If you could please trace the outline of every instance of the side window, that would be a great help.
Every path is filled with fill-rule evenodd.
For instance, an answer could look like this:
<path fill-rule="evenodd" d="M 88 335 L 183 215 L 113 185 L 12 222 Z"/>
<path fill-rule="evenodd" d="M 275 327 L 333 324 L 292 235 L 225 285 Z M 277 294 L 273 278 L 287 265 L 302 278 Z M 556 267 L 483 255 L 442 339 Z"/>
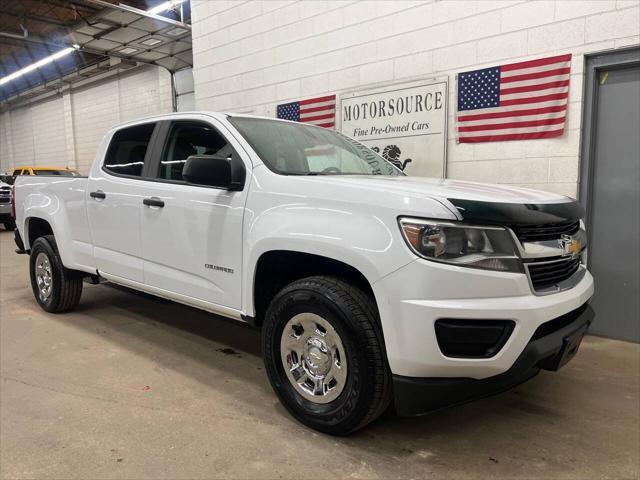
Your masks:
<path fill-rule="evenodd" d="M 21 169 L 15 169 L 13 173 L 14 176 L 20 175 L 21 173 Z"/>
<path fill-rule="evenodd" d="M 213 155 L 225 157 L 229 157 L 234 151 L 232 147 L 220 133 L 211 126 L 203 123 L 181 122 L 174 124 L 170 130 L 167 142 L 160 163 L 158 178 L 167 180 L 182 181 L 182 170 L 188 157 L 192 155 Z"/>
<path fill-rule="evenodd" d="M 118 131 L 114 134 L 108 149 L 104 164 L 104 168 L 108 171 L 115 174 L 135 176 L 141 176 L 146 153 L 153 131 L 155 127 L 155 123 L 151 123 L 125 128 Z"/>

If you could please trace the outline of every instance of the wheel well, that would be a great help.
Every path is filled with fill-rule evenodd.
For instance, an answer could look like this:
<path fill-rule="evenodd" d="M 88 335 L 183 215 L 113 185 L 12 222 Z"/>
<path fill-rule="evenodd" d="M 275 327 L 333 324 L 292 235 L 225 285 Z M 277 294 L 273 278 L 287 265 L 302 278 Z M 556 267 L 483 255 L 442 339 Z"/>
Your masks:
<path fill-rule="evenodd" d="M 28 233 L 29 247 L 31 247 L 37 238 L 47 235 L 53 235 L 53 231 L 49 223 L 45 220 L 35 217 L 29 218 L 28 227 Z"/>
<path fill-rule="evenodd" d="M 299 279 L 316 275 L 330 275 L 339 277 L 358 287 L 366 294 L 374 298 L 372 287 L 364 275 L 357 269 L 343 262 L 326 257 L 306 253 L 290 251 L 271 251 L 263 254 L 258 260 L 254 280 L 254 304 L 256 315 L 255 321 L 256 325 L 261 325 L 268 306 L 275 295 L 285 286 Z"/>

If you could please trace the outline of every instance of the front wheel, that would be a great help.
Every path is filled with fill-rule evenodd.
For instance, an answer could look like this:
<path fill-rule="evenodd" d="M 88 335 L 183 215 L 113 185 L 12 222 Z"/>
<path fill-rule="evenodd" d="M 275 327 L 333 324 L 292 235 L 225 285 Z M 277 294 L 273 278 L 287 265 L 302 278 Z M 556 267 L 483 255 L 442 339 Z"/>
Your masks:
<path fill-rule="evenodd" d="M 70 310 L 76 307 L 79 302 L 82 291 L 82 276 L 78 273 L 65 268 L 60 257 L 55 240 L 51 234 L 36 239 L 31 248 L 30 259 L 30 274 L 33 293 L 39 305 L 47 312 L 58 313 Z"/>
<path fill-rule="evenodd" d="M 345 435 L 363 427 L 380 415 L 391 402 L 391 382 L 375 302 L 359 289 L 339 279 L 332 277 L 317 276 L 299 280 L 287 286 L 278 293 L 269 306 L 265 319 L 262 338 L 264 362 L 271 384 L 279 398 L 292 415 L 306 425 L 322 432 L 337 435 Z"/>

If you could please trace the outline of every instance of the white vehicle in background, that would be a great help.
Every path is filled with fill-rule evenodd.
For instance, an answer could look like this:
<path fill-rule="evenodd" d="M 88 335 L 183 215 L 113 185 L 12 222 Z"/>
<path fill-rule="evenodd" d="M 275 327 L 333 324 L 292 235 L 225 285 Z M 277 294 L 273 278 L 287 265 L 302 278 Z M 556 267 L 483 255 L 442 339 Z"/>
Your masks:
<path fill-rule="evenodd" d="M 0 175 L 0 221 L 4 226 L 6 230 L 14 230 L 15 226 L 15 223 L 12 210 L 12 189 L 11 184 L 13 177 L 8 175 Z"/>
<path fill-rule="evenodd" d="M 124 124 L 109 131 L 100 145 L 88 178 L 19 177 L 16 182 L 17 242 L 19 250 L 30 254 L 31 283 L 36 301 L 48 312 L 65 312 L 79 304 L 83 277 L 106 280 L 262 327 L 264 361 L 273 388 L 290 413 L 309 427 L 332 434 L 347 434 L 371 422 L 393 402 L 400 415 L 416 415 L 505 390 L 535 375 L 541 369 L 556 370 L 573 357 L 594 315 L 588 303 L 593 293 L 593 280 L 585 265 L 586 246 L 582 206 L 567 197 L 527 189 L 407 176 L 367 147 L 334 131 L 296 123 L 239 115 L 203 112 L 164 115 Z"/>

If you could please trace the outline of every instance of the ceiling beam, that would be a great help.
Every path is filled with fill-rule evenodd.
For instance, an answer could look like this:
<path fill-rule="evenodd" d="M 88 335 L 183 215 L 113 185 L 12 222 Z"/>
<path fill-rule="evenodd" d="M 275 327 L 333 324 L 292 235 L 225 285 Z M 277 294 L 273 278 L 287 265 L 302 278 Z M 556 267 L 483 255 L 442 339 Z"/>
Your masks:
<path fill-rule="evenodd" d="M 15 11 L 4 10 L 0 14 L 11 16 L 17 18 L 43 23 L 51 25 L 59 26 L 63 27 L 67 25 L 64 22 L 52 19 L 52 18 L 31 14 L 22 13 Z"/>
<path fill-rule="evenodd" d="M 45 3 L 58 7 L 70 9 L 74 10 L 81 9 L 85 11 L 89 15 L 97 13 L 99 10 L 92 6 L 87 5 L 83 2 L 76 2 L 65 0 L 44 0 Z"/>
<path fill-rule="evenodd" d="M 0 32 L 0 37 L 5 36 L 18 42 L 22 41 L 28 43 L 40 44 L 44 46 L 54 46 L 60 48 L 65 48 L 73 46 L 66 43 L 48 41 L 42 38 L 31 35 L 27 37 L 15 38 L 19 36 L 12 34 L 8 34 L 5 32 Z M 77 50 L 84 52 L 107 57 L 113 57 L 131 61 L 131 60 L 142 63 L 160 66 L 156 61 L 143 60 L 130 56 L 119 54 L 112 51 L 104 51 L 90 48 L 88 47 L 82 46 Z M 178 58 L 178 60 L 188 66 L 192 66 L 188 63 Z M 169 54 L 161 58 L 173 57 L 173 54 Z"/>
<path fill-rule="evenodd" d="M 10 32 L 0 31 L 0 37 L 8 38 L 13 40 L 18 43 L 23 42 L 29 44 L 38 44 L 43 46 L 48 45 L 63 48 L 70 46 L 62 43 L 51 41 L 46 40 L 40 37 L 33 35 L 29 35 L 26 37 L 16 34 Z"/>
<path fill-rule="evenodd" d="M 191 25 L 159 15 L 150 13 L 144 10 L 121 4 L 113 4 L 103 0 L 83 0 L 86 2 L 104 9 L 109 8 L 109 9 L 125 11 L 166 23 L 172 25 L 177 26 L 191 30 Z"/>

